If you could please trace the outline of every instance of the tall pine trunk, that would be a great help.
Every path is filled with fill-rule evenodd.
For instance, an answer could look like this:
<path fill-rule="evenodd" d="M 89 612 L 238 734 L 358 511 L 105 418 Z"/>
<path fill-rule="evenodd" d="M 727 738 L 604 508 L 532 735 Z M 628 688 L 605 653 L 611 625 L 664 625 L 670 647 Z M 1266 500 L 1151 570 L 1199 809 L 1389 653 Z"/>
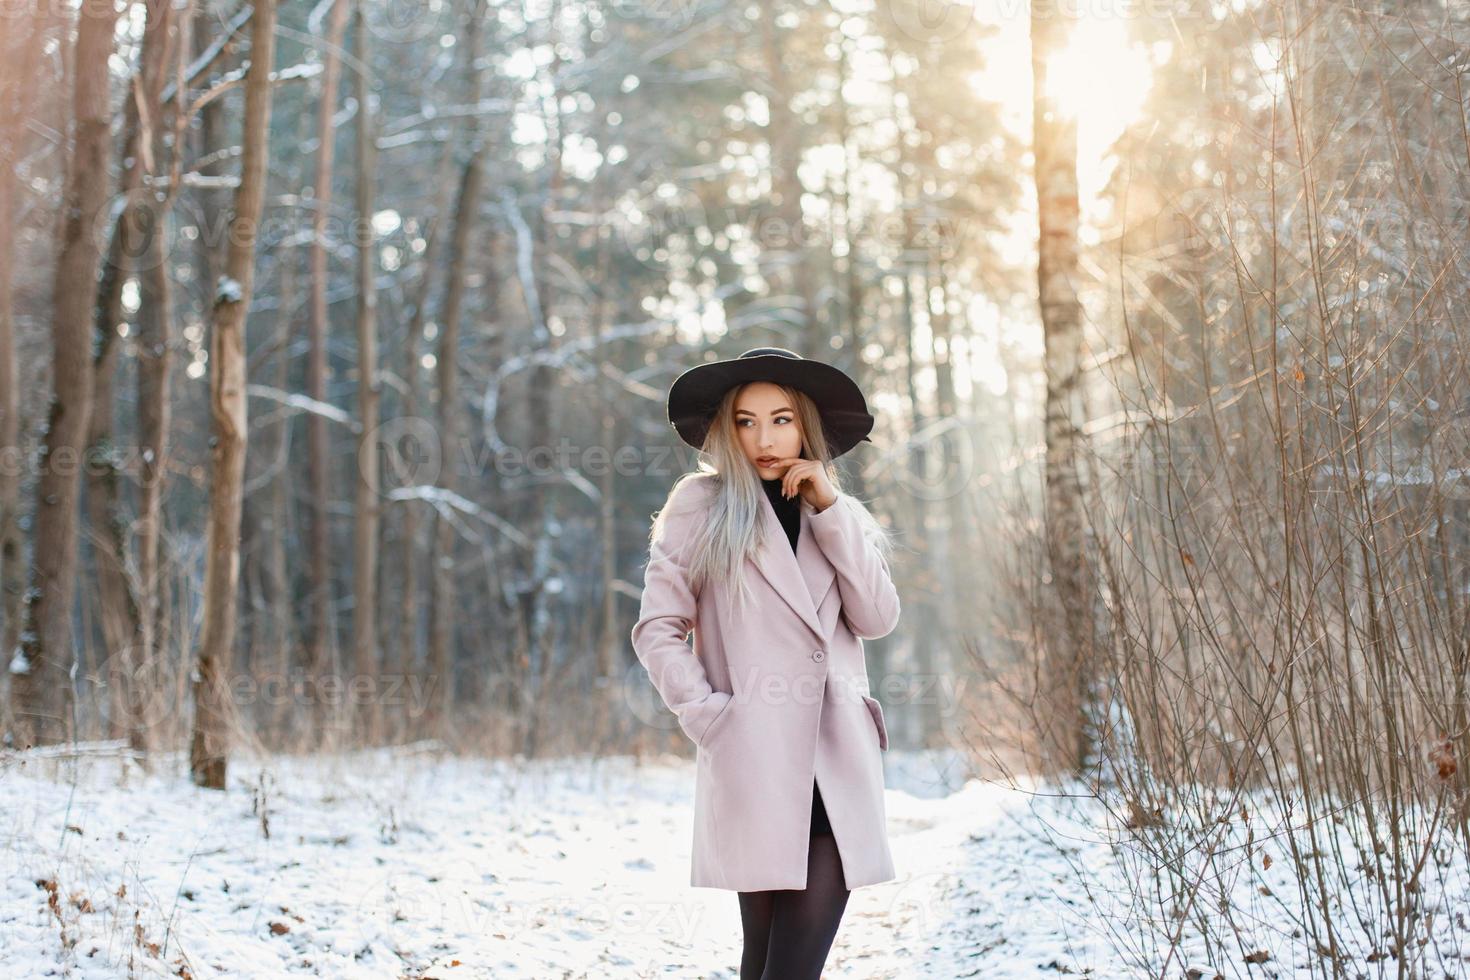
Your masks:
<path fill-rule="evenodd" d="M 117 13 L 111 4 L 83 4 L 79 10 L 73 73 L 74 142 L 65 180 L 60 247 L 54 275 L 52 303 L 53 387 L 37 493 L 32 587 L 27 596 L 24 630 L 18 655 L 10 667 L 17 742 L 20 747 L 60 742 L 73 735 L 71 672 L 76 656 L 72 626 L 77 561 L 78 505 L 82 456 L 85 450 L 93 398 L 92 331 L 100 248 L 94 229 L 108 196 L 108 160 L 111 121 L 109 63 L 113 50 Z"/>
<path fill-rule="evenodd" d="M 447 496 L 458 492 L 457 474 L 462 426 L 458 380 L 459 323 L 465 285 L 468 244 L 480 195 L 483 170 L 483 149 L 476 145 L 462 175 L 448 260 L 448 276 L 436 364 L 439 400 L 438 421 L 441 455 L 438 485 Z M 440 735 L 447 734 L 455 697 L 454 673 L 455 587 L 455 527 L 441 514 L 436 517 L 432 586 L 433 595 L 430 634 L 431 674 L 438 692 L 436 726 Z"/>
<path fill-rule="evenodd" d="M 464 295 L 469 245 L 478 210 L 486 151 L 483 126 L 477 118 L 471 126 L 469 157 L 461 176 L 449 249 L 445 289 L 436 362 L 440 454 L 439 485 L 447 498 L 457 493 L 461 433 L 463 429 L 458 380 L 459 324 Z M 434 727 L 437 736 L 448 736 L 455 699 L 455 556 L 456 531 L 442 511 L 436 516 L 431 585 L 432 595 L 429 634 L 430 679 L 436 688 Z M 483 94 L 484 68 L 480 61 L 486 4 L 480 0 L 470 2 L 466 42 L 469 104 L 478 106 Z"/>
<path fill-rule="evenodd" d="M 270 73 L 274 59 L 276 0 L 256 0 L 252 16 L 250 64 L 246 77 L 241 174 L 230 229 L 226 269 L 216 289 L 210 347 L 211 469 L 203 617 L 193 688 L 194 728 L 190 754 L 191 779 L 203 788 L 224 789 L 232 713 L 226 676 L 233 659 L 239 572 L 239 540 L 248 419 L 244 327 L 253 287 L 255 247 L 265 188 L 272 95 Z"/>
<path fill-rule="evenodd" d="M 335 143 L 332 121 L 336 108 L 342 49 L 349 0 L 334 0 L 322 51 L 324 70 L 318 117 L 318 142 L 313 191 L 313 234 L 309 251 L 311 305 L 307 381 L 308 395 L 317 402 L 326 402 L 327 338 L 329 330 L 327 240 Z M 311 674 L 320 696 L 323 677 L 339 675 L 341 668 L 337 655 L 337 637 L 332 614 L 332 565 L 329 560 L 329 483 L 330 439 L 326 419 L 314 411 L 306 419 L 309 481 L 308 589 L 309 593 Z M 315 702 L 319 708 L 318 731 L 324 733 L 341 722 L 329 715 L 330 699 L 323 696 Z"/>
<path fill-rule="evenodd" d="M 358 685 L 371 676 L 374 680 L 373 692 L 379 692 L 376 620 L 378 608 L 377 588 L 379 531 L 381 507 L 378 440 L 380 385 L 378 374 L 377 301 L 374 276 L 376 252 L 372 226 L 373 182 L 376 176 L 375 129 L 370 107 L 368 34 L 362 0 L 357 0 L 354 9 L 354 32 L 357 58 L 355 93 L 357 104 L 356 244 L 359 303 L 357 316 L 358 376 L 358 409 L 362 427 L 358 442 L 354 543 L 353 661 Z M 359 732 L 369 744 L 377 739 L 382 722 L 379 697 L 373 695 L 359 708 Z"/>
<path fill-rule="evenodd" d="M 28 22 L 0 42 L 0 52 L 16 70 L 15 84 L 0 94 L 0 220 L 5 228 L 17 228 L 15 163 L 28 143 L 23 132 L 35 92 L 44 16 L 40 5 L 36 5 Z M 22 600 L 26 590 L 26 564 L 20 518 L 20 467 L 0 466 L 0 617 L 0 668 L 19 644 L 23 615 Z M 19 456 L 21 427 L 19 374 L 16 356 L 13 290 L 15 234 L 0 235 L 0 454 Z M 0 732 L 11 731 L 9 671 L 0 669 Z"/>
<path fill-rule="evenodd" d="M 418 344 L 424 333 L 428 308 L 447 226 L 446 213 L 449 209 L 454 142 L 446 141 L 436 172 L 434 210 L 426 236 L 421 276 L 403 347 L 403 362 L 407 387 L 402 403 L 401 418 L 418 421 L 423 397 L 422 369 Z M 384 669 L 398 676 L 406 683 L 412 674 L 420 677 L 420 587 L 418 573 L 418 517 L 422 504 L 411 498 L 402 502 L 399 546 L 401 550 L 401 579 L 399 583 L 399 616 L 395 642 L 387 654 L 390 659 Z M 402 713 L 396 711 L 397 721 L 392 737 L 398 739 L 416 731 L 423 719 L 407 717 L 407 706 Z M 423 477 L 419 471 L 405 466 L 407 460 L 398 458 L 396 447 L 391 459 L 402 481 L 417 484 Z"/>

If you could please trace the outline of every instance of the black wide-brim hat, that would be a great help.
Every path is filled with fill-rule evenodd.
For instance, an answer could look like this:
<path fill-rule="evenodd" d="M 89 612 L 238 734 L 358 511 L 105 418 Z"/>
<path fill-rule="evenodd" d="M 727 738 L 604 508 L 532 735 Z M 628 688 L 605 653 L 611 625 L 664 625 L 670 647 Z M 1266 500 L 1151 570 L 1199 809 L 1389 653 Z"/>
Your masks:
<path fill-rule="evenodd" d="M 685 443 L 700 450 L 722 398 L 734 386 L 752 381 L 766 381 L 796 388 L 812 398 L 820 414 L 830 456 L 837 458 L 867 438 L 876 423 L 857 384 L 838 368 L 782 348 L 760 347 L 743 352 L 737 358 L 700 364 L 681 373 L 670 386 L 667 402 L 667 417 Z"/>

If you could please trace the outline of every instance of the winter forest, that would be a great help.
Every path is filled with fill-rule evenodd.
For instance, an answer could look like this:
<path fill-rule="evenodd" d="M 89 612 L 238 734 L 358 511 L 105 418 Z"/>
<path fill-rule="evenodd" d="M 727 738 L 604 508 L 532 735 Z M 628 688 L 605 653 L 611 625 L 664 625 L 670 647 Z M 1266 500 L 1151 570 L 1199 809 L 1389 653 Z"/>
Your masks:
<path fill-rule="evenodd" d="M 679 978 L 1451 978 L 1470 974 L 1470 6 L 1453 0 L 0 0 L 0 974 L 6 977 Z M 805 468 L 791 549 L 753 474 L 773 426 L 730 427 L 749 458 L 691 444 L 671 422 L 671 386 L 685 371 L 772 346 L 837 369 L 861 389 L 873 428 L 852 450 Z M 775 584 L 833 584 L 764 608 L 767 665 L 865 682 L 866 704 L 775 705 L 707 655 L 762 647 L 710 584 L 684 595 L 686 541 L 657 535 L 677 480 L 713 464 L 723 490 L 695 517 L 719 527 L 754 500 Z M 894 874 L 825 892 L 804 789 L 778 774 L 799 771 L 820 787 L 844 877 L 890 845 Z M 766 835 L 796 843 L 804 889 L 705 887 L 700 875 L 788 860 Z M 891 589 L 902 609 L 891 630 L 864 628 L 865 580 Z M 802 446 L 835 438 L 821 396 L 801 388 Z M 692 675 L 700 702 L 670 697 Z"/>

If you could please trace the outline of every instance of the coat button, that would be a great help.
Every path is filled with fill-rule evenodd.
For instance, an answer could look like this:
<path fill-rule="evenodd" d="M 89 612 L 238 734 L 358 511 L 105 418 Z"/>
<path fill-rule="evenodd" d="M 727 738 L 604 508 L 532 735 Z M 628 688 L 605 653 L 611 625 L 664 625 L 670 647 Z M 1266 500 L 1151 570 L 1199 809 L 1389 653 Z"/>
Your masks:
<path fill-rule="evenodd" d="M 824 660 L 824 652 L 821 650 L 814 650 L 811 656 L 813 661 L 820 662 Z"/>

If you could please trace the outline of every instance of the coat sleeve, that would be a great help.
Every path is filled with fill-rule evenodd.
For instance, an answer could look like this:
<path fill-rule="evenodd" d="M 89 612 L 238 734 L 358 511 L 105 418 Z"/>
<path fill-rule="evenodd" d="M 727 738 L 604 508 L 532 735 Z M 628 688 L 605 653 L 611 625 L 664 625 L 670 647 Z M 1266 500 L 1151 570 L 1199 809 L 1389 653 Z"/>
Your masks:
<path fill-rule="evenodd" d="M 694 500 L 696 489 L 685 483 L 675 487 L 658 518 L 646 568 L 638 621 L 631 632 L 633 648 L 665 705 L 674 713 L 683 732 L 698 745 L 707 727 L 733 695 L 713 689 L 693 648 L 685 641 L 696 625 L 697 597 L 691 588 L 687 567 L 687 552 L 698 520 L 703 518 L 703 510 Z"/>
<path fill-rule="evenodd" d="M 896 627 L 900 612 L 900 602 L 888 565 L 875 544 L 869 539 L 852 508 L 862 506 L 846 494 L 839 492 L 836 501 L 826 509 L 809 515 L 808 525 L 836 572 L 843 617 L 854 634 L 861 639 L 876 639 L 887 635 Z"/>

